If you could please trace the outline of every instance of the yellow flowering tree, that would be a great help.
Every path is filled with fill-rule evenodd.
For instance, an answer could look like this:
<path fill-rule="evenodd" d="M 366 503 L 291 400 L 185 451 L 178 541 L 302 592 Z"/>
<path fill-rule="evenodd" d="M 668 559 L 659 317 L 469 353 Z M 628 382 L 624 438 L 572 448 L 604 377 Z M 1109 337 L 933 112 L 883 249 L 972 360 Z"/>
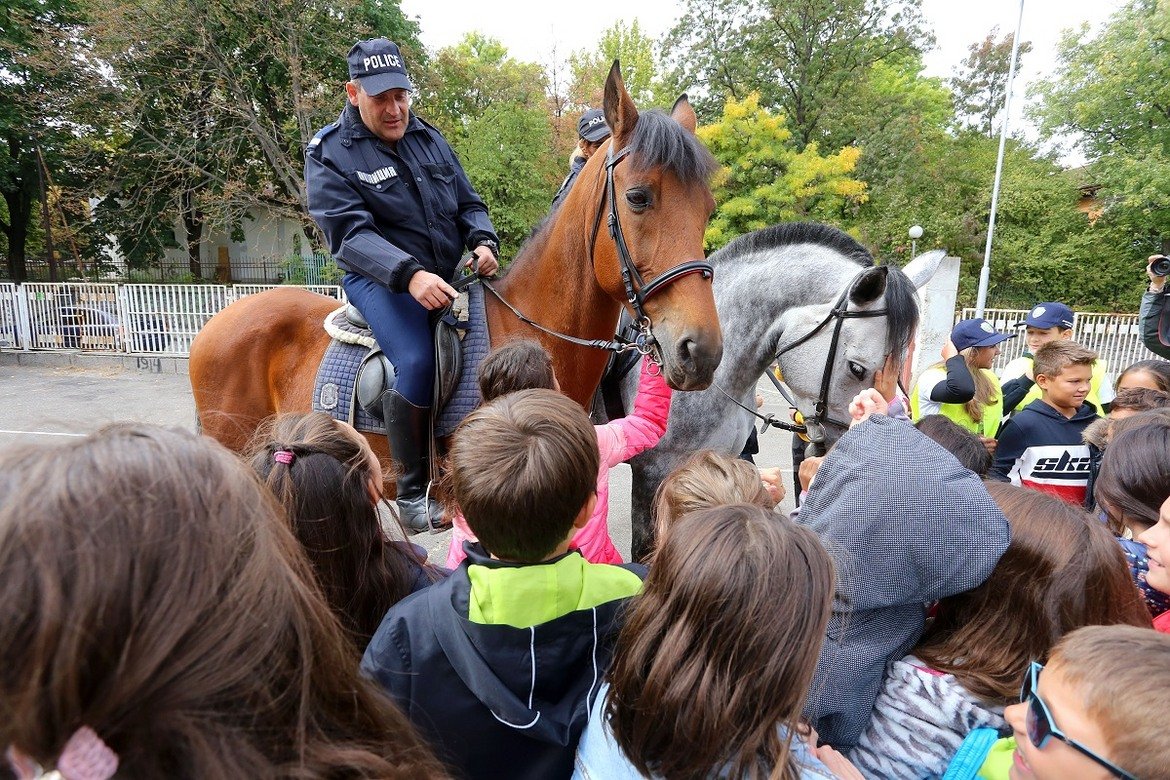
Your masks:
<path fill-rule="evenodd" d="M 718 208 L 708 227 L 706 238 L 708 249 L 715 250 L 739 235 L 780 222 L 806 219 L 839 224 L 847 212 L 866 200 L 866 183 L 851 177 L 860 156 L 859 148 L 847 147 L 827 156 L 821 155 L 815 142 L 798 151 L 794 148 L 793 135 L 783 114 L 760 108 L 758 94 L 752 93 L 742 100 L 729 99 L 725 105 L 720 122 L 699 128 L 699 136 L 723 167 L 713 187 Z"/>

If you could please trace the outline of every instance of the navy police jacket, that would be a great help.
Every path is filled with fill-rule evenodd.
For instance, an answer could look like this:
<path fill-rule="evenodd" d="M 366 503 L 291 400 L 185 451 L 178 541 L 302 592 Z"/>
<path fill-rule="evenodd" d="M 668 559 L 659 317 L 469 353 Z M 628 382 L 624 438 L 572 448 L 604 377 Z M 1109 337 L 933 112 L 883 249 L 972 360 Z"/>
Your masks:
<path fill-rule="evenodd" d="M 439 131 L 412 113 L 405 134 L 393 150 L 364 126 L 357 108 L 347 105 L 339 120 L 320 131 L 306 149 L 305 176 L 310 214 L 321 228 L 340 268 L 376 280 L 395 292 L 405 292 L 411 277 L 419 270 L 427 270 L 448 279 L 453 278 L 464 250 L 473 248 L 485 239 L 499 243 L 483 200 L 476 193 L 446 140 Z"/>

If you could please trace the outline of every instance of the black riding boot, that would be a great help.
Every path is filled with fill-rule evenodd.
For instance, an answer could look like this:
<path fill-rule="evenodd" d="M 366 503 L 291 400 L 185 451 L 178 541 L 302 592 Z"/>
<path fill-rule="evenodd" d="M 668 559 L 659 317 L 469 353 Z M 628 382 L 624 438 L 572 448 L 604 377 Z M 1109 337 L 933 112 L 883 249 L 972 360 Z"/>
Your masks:
<path fill-rule="evenodd" d="M 429 471 L 430 408 L 415 406 L 395 390 L 387 390 L 382 397 L 382 406 L 392 458 L 401 472 L 397 478 L 397 506 L 402 525 L 412 533 L 442 528 L 443 511 L 438 503 L 427 498 Z"/>

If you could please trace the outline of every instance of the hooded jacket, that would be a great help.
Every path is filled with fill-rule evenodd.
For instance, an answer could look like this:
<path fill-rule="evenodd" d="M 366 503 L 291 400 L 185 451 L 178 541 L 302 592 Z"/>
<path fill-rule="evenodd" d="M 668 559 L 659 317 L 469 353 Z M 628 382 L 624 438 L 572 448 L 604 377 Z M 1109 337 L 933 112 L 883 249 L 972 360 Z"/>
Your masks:
<path fill-rule="evenodd" d="M 392 607 L 365 651 L 361 671 L 379 683 L 396 701 L 458 778 L 567 778 L 572 774 L 575 750 L 611 658 L 623 603 L 641 589 L 641 568 L 589 564 L 576 551 L 540 564 L 514 564 L 490 559 L 478 544 L 467 544 L 468 558 L 450 577 Z"/>
<path fill-rule="evenodd" d="M 1090 448 L 1082 439 L 1085 429 L 1097 419 L 1096 410 L 1091 404 L 1083 402 L 1071 419 L 1043 401 L 1038 399 L 1016 413 L 1001 432 L 990 476 L 995 479 L 1048 493 L 1075 505 L 1083 505 L 1091 468 Z"/>
<path fill-rule="evenodd" d="M 972 589 L 986 580 L 1010 542 L 1009 524 L 976 475 L 959 464 L 952 454 L 908 424 L 875 414 L 846 433 L 820 466 L 798 520 L 818 533 L 834 561 L 839 583 L 806 710 L 822 740 L 841 750 L 852 749 L 867 726 L 888 663 L 905 655 L 923 633 L 926 603 Z"/>

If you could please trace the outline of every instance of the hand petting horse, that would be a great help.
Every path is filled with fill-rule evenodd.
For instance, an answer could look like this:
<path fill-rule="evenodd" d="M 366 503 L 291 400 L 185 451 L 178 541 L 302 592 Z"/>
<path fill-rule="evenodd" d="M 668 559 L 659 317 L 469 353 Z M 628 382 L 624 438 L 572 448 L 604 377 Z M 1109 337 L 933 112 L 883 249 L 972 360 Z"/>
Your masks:
<path fill-rule="evenodd" d="M 756 419 L 751 414 L 757 383 L 772 361 L 778 362 L 783 379 L 807 427 L 807 435 L 824 451 L 848 428 L 850 400 L 862 389 L 873 386 L 876 372 L 885 369 L 890 355 L 899 371 L 919 319 L 916 291 L 932 277 L 945 253 L 936 250 L 919 256 L 903 270 L 889 265 L 875 266 L 869 252 L 851 237 L 836 228 L 814 223 L 785 223 L 741 236 L 708 258 L 715 270 L 715 298 L 724 337 L 724 356 L 711 387 L 701 392 L 675 394 L 665 436 L 655 448 L 631 460 L 633 475 L 633 558 L 640 561 L 650 549 L 649 507 L 658 484 L 686 455 L 707 448 L 738 455 Z"/>

